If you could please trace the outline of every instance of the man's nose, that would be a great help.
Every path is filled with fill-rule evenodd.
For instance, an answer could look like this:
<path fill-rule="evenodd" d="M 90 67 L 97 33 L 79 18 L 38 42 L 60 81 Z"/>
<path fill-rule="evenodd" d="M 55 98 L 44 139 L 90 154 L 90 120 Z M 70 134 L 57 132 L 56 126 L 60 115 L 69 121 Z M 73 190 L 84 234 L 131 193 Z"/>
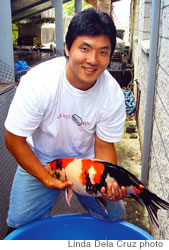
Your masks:
<path fill-rule="evenodd" d="M 96 51 L 93 51 L 88 55 L 87 62 L 93 65 L 96 65 L 98 62 L 98 56 Z"/>

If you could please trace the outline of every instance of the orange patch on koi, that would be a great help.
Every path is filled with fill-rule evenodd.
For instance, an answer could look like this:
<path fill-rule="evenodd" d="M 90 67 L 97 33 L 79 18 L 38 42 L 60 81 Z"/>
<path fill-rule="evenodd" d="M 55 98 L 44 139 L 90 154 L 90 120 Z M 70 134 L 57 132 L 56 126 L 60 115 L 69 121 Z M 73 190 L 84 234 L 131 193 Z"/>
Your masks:
<path fill-rule="evenodd" d="M 138 195 L 142 192 L 143 192 L 143 190 L 144 186 L 142 185 L 140 183 L 139 188 L 135 187 L 137 186 L 132 186 L 137 196 Z M 140 185 L 141 185 L 141 191 L 140 189 Z M 143 186 L 143 187 L 142 188 L 142 186 Z"/>
<path fill-rule="evenodd" d="M 59 169 L 60 169 L 59 164 L 61 164 L 61 168 L 66 168 L 69 163 L 75 160 L 73 159 L 75 158 L 66 158 L 64 159 L 56 160 L 52 162 L 50 162 L 50 165 L 54 170 Z"/>
<path fill-rule="evenodd" d="M 54 169 L 55 171 L 56 167 L 56 161 L 51 162 L 49 163 L 53 170 Z"/>
<path fill-rule="evenodd" d="M 86 178 L 89 173 L 90 168 L 93 167 L 95 169 L 96 173 L 94 175 L 93 180 L 95 184 L 98 183 L 99 185 L 104 169 L 104 165 L 101 163 L 90 160 L 84 159 L 86 160 L 82 160 L 82 169 L 81 178 L 80 176 L 83 185 L 87 184 L 86 183 Z"/>
<path fill-rule="evenodd" d="M 139 187 L 140 189 L 144 189 L 144 185 L 142 184 L 140 184 Z"/>
<path fill-rule="evenodd" d="M 68 165 L 70 163 L 76 159 L 73 158 L 64 158 L 66 159 L 62 159 L 62 168 L 66 168 Z"/>

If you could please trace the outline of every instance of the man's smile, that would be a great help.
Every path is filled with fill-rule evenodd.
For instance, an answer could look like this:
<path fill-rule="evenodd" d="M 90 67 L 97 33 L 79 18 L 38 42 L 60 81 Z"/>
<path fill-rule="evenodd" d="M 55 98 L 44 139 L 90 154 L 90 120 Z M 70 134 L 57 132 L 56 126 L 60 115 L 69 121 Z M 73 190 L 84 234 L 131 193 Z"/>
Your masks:
<path fill-rule="evenodd" d="M 85 70 L 85 72 L 88 74 L 92 74 L 96 72 L 97 70 L 97 68 L 88 67 L 84 66 L 81 67 Z"/>

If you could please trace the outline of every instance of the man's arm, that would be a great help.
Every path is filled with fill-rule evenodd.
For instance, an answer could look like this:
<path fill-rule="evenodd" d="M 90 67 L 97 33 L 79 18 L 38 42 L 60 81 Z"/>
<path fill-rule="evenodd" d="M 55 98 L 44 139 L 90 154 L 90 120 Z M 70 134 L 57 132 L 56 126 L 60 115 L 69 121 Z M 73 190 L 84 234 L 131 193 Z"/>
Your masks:
<path fill-rule="evenodd" d="M 13 134 L 6 130 L 5 135 L 5 140 L 6 146 L 9 151 L 14 157 L 20 166 L 21 166 L 30 174 L 35 177 L 42 183 L 47 187 L 50 188 L 64 189 L 72 184 L 69 182 L 62 182 L 51 176 L 49 174 L 39 160 L 35 155 L 29 146 L 26 141 L 26 137 L 17 136 Z"/>
<path fill-rule="evenodd" d="M 102 140 L 97 136 L 96 135 L 95 142 L 95 158 L 107 161 L 117 165 L 117 158 L 115 149 L 114 144 L 115 143 L 109 143 Z"/>
<path fill-rule="evenodd" d="M 113 143 L 106 142 L 102 140 L 98 137 L 96 135 L 95 142 L 95 158 L 98 159 L 113 163 L 117 165 L 117 158 L 115 148 Z M 107 189 L 106 191 L 105 187 L 102 187 L 101 191 L 105 198 L 115 200 L 113 201 L 117 201 L 123 199 L 124 199 L 127 194 L 127 192 L 126 188 L 122 186 L 120 190 L 119 187 L 117 183 L 115 182 L 113 185 L 109 183 L 108 182 Z M 114 189 L 114 192 L 111 190 Z"/>

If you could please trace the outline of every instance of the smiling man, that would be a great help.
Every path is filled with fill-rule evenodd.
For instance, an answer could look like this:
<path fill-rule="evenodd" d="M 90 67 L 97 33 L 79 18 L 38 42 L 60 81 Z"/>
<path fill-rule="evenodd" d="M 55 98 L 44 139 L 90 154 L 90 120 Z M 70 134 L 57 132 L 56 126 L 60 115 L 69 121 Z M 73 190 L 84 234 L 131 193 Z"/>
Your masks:
<path fill-rule="evenodd" d="M 81 36 L 76 39 L 72 45 L 70 52 L 65 45 L 65 52 L 69 59 L 66 66 L 66 75 L 68 80 L 74 87 L 82 90 L 86 90 L 92 87 L 95 83 L 97 79 L 104 71 L 107 67 L 109 63 L 111 51 L 111 44 L 109 39 L 103 35 L 99 35 L 95 37 Z"/>
<path fill-rule="evenodd" d="M 18 163 L 18 168 L 14 180 L 11 192 L 10 203 L 7 222 L 10 227 L 15 228 L 34 220 L 48 216 L 60 191 L 68 187 L 71 187 L 72 183 L 59 181 L 48 173 L 45 166 L 48 162 L 58 158 L 96 158 L 117 164 L 116 151 L 115 153 L 114 142 L 121 140 L 123 134 L 125 119 L 125 108 L 123 92 L 116 81 L 109 73 L 106 69 L 116 44 L 116 30 L 113 22 L 107 14 L 90 9 L 79 13 L 74 16 L 69 26 L 66 38 L 65 53 L 65 57 L 59 57 L 40 64 L 29 71 L 21 80 L 12 103 L 5 123 L 6 129 L 6 146 Z M 125 211 L 122 200 L 127 194 L 125 187 L 118 188 L 117 182 L 113 184 L 108 183 L 107 189 L 102 188 L 102 193 L 107 201 L 107 215 L 99 206 L 94 198 L 77 195 L 78 199 L 87 211 L 93 216 L 107 219 L 112 221 L 121 219 L 124 215 Z"/>

